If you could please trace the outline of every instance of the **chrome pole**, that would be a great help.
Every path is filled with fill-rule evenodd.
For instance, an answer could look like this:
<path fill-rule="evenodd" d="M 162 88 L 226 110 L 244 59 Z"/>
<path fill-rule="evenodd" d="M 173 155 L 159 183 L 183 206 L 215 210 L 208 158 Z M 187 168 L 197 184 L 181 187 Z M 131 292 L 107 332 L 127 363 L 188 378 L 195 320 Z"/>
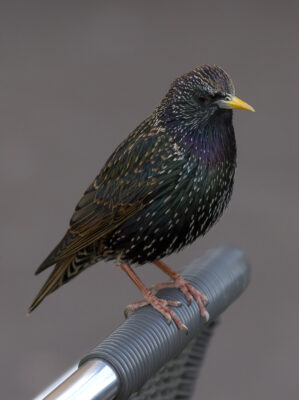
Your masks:
<path fill-rule="evenodd" d="M 119 390 L 119 379 L 117 374 L 111 366 L 104 361 L 97 359 L 86 362 L 78 370 L 76 365 L 58 380 L 60 382 L 56 381 L 33 400 L 109 400 L 115 397 Z"/>

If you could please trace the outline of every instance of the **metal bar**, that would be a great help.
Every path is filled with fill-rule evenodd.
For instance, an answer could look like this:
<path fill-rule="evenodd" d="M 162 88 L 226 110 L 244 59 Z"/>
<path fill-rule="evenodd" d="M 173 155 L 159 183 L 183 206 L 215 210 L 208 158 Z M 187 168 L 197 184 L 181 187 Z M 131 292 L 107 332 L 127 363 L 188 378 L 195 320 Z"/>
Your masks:
<path fill-rule="evenodd" d="M 75 371 L 68 374 L 61 383 L 55 382 L 58 387 L 52 385 L 36 398 L 34 400 L 83 400 L 94 400 L 98 399 L 105 400 L 113 399 L 119 390 L 119 379 L 114 369 L 105 362 L 101 360 L 90 360 L 79 368 L 77 366 Z"/>
<path fill-rule="evenodd" d="M 179 317 L 189 328 L 188 335 L 178 330 L 174 324 L 167 325 L 163 317 L 150 307 L 146 307 L 135 313 L 98 346 L 82 359 L 79 365 L 79 369 L 49 394 L 45 397 L 38 397 L 38 399 L 53 400 L 111 400 L 117 397 L 118 400 L 128 399 L 130 395 L 140 389 L 148 379 L 170 360 L 179 354 L 190 341 L 197 335 L 204 325 L 204 321 L 200 317 L 197 306 L 194 301 L 189 307 L 183 294 L 178 289 L 167 289 L 159 292 L 159 296 L 168 299 L 181 301 L 184 306 L 174 309 Z M 208 310 L 212 321 L 227 308 L 245 289 L 249 283 L 250 273 L 249 267 L 243 253 L 238 249 L 229 247 L 208 251 L 204 256 L 196 260 L 181 274 L 199 290 L 206 294 L 209 300 Z"/>

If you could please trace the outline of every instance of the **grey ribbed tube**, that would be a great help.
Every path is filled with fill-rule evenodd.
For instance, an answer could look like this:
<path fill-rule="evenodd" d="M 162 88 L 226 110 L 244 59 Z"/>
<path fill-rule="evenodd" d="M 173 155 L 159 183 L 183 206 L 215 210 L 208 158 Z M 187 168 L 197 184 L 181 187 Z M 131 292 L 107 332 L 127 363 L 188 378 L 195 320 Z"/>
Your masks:
<path fill-rule="evenodd" d="M 81 376 L 80 370 L 90 363 L 104 363 L 115 375 L 112 386 L 110 381 L 111 397 L 103 397 L 104 388 L 100 379 L 98 380 L 99 388 L 98 393 L 93 392 L 92 397 L 78 397 L 78 393 L 72 397 L 62 397 L 66 400 L 80 399 L 88 400 L 117 398 L 119 400 L 124 400 L 143 386 L 145 382 L 170 360 L 179 355 L 188 343 L 197 336 L 204 325 L 195 301 L 189 306 L 183 294 L 178 289 L 163 289 L 157 296 L 182 302 L 182 307 L 175 308 L 176 313 L 189 329 L 188 335 L 178 330 L 174 323 L 168 325 L 163 317 L 149 306 L 142 309 L 131 315 L 124 323 L 99 345 L 81 360 L 79 370 L 74 373 L 77 378 L 70 381 L 71 387 L 77 383 Z M 208 251 L 204 256 L 194 261 L 182 274 L 185 278 L 208 297 L 209 301 L 208 310 L 212 321 L 227 308 L 245 289 L 249 283 L 250 275 L 249 267 L 244 255 L 238 248 L 227 247 Z M 66 381 L 51 393 L 49 399 L 58 400 L 60 396 L 56 396 L 61 390 L 66 388 Z M 96 383 L 96 373 L 91 381 Z M 87 380 L 84 385 L 89 385 Z"/>
<path fill-rule="evenodd" d="M 215 320 L 202 327 L 199 334 L 189 343 L 179 355 L 168 362 L 142 386 L 141 390 L 131 395 L 128 400 L 191 400 L 200 371 L 201 366 L 203 362 L 212 336 L 215 328 L 219 324 Z"/>
<path fill-rule="evenodd" d="M 174 310 L 189 330 L 188 335 L 178 330 L 174 323 L 167 325 L 164 318 L 151 307 L 146 307 L 136 312 L 114 332 L 82 360 L 80 365 L 89 360 L 97 358 L 107 361 L 118 373 L 120 380 L 120 387 L 119 400 L 127 399 L 129 395 L 137 390 L 157 371 L 168 361 L 180 353 L 183 349 L 198 333 L 204 322 L 200 316 L 198 308 L 194 300 L 189 307 L 183 293 L 176 289 L 165 289 L 159 292 L 158 296 L 163 298 L 181 301 L 183 306 Z M 208 311 L 212 321 L 220 314 L 242 293 L 249 283 L 249 268 L 242 252 L 235 248 L 222 248 L 215 250 L 209 251 L 201 258 L 196 260 L 181 274 L 200 291 L 204 293 L 209 299 Z"/>

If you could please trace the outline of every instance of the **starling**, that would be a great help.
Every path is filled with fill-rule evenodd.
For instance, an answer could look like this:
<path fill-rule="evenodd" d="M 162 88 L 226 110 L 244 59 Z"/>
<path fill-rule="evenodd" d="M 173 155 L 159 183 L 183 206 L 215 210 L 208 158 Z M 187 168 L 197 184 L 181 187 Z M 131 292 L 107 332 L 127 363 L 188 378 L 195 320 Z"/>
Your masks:
<path fill-rule="evenodd" d="M 196 300 L 202 317 L 209 319 L 205 306 L 208 299 L 162 261 L 164 257 L 180 250 L 207 232 L 223 213 L 231 197 L 236 163 L 236 145 L 232 119 L 232 108 L 254 111 L 252 107 L 235 96 L 235 90 L 231 79 L 223 69 L 217 66 L 202 65 L 176 79 L 159 105 L 115 150 L 76 206 L 66 234 L 37 270 L 36 275 L 54 264 L 53 271 L 29 308 L 29 313 L 36 308 L 45 297 L 100 260 L 114 260 L 138 287 L 144 296 L 144 300 L 128 305 L 125 310 L 126 314 L 149 304 L 164 316 L 169 323 L 173 320 L 179 329 L 188 330 L 169 306 L 179 306 L 180 302 L 168 301 L 156 297 L 152 291 L 167 287 L 178 287 L 189 301 Z M 171 282 L 157 284 L 148 289 L 132 269 L 131 264 L 141 265 L 149 262 L 153 263 L 171 278 Z"/>

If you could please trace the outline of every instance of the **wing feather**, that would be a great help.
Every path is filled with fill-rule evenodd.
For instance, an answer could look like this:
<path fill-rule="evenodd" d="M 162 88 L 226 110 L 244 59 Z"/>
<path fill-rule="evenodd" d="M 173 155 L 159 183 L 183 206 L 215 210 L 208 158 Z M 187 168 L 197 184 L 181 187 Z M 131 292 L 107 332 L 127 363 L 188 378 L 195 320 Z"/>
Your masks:
<path fill-rule="evenodd" d="M 35 273 L 40 272 L 51 265 L 72 256 L 81 249 L 102 238 L 117 228 L 147 205 L 153 192 L 163 178 L 163 173 L 159 173 L 157 166 L 158 162 L 166 158 L 169 153 L 163 154 L 160 150 L 156 152 L 157 142 L 163 140 L 170 144 L 163 129 L 154 129 L 145 133 L 133 132 L 114 152 L 76 206 L 74 213 L 70 221 L 70 226 L 65 236 Z M 165 186 L 161 186 L 160 190 L 165 190 Z"/>

